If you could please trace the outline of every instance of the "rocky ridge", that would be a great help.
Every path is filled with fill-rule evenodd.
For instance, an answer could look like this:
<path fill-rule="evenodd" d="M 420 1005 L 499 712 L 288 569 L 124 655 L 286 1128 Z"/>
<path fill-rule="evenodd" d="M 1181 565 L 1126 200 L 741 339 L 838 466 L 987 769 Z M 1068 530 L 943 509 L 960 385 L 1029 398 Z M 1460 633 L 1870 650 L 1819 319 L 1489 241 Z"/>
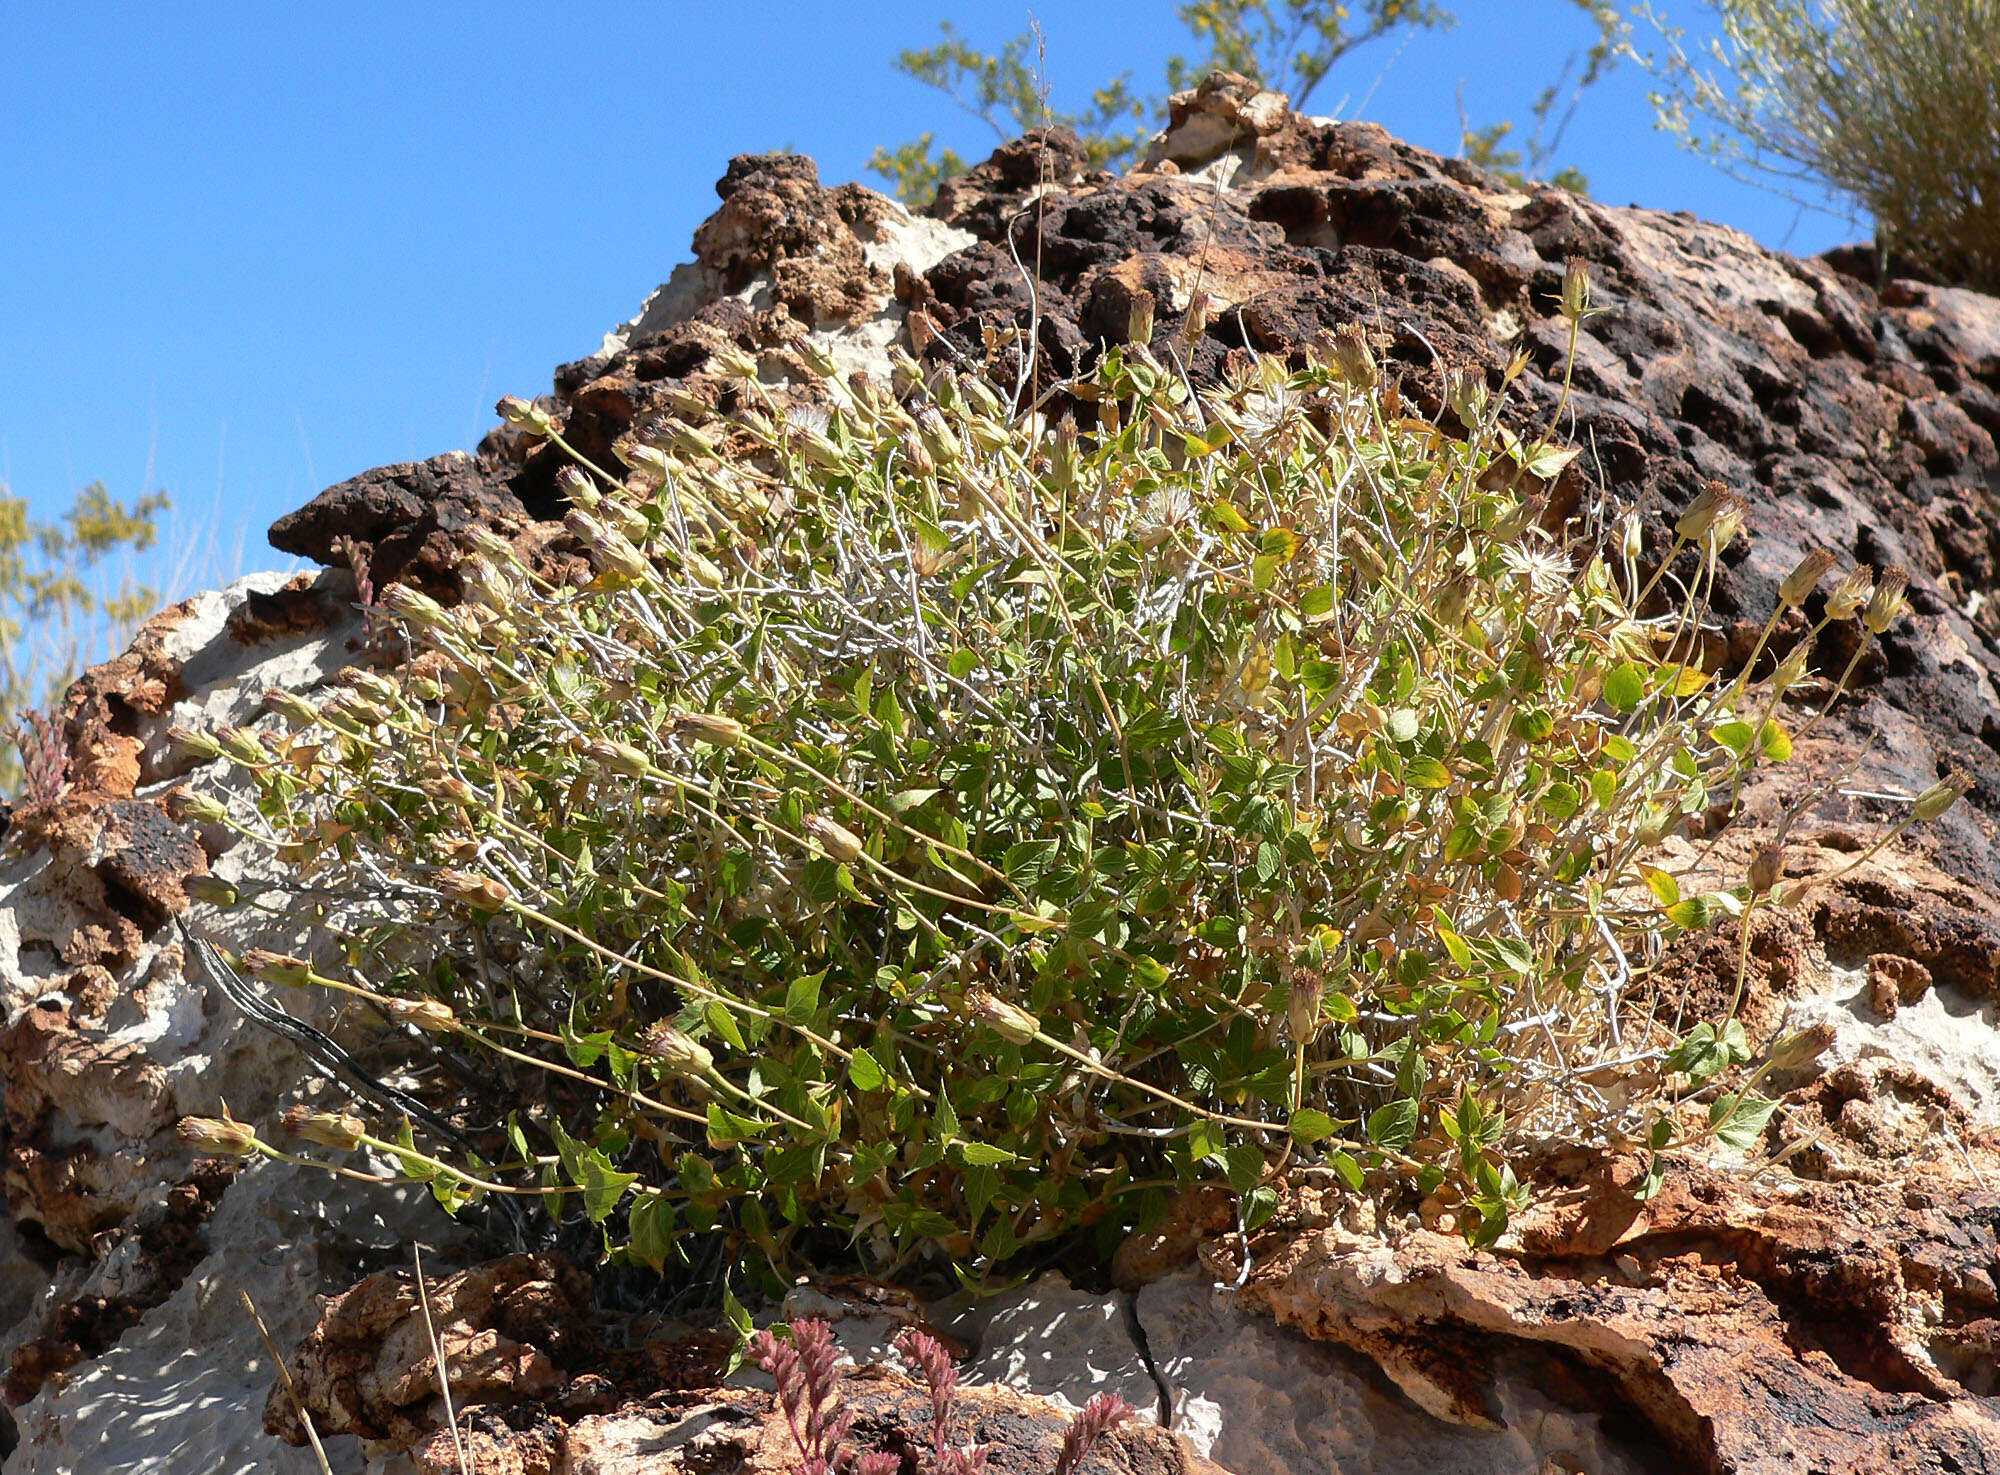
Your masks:
<path fill-rule="evenodd" d="M 540 402 L 592 460 L 681 394 L 734 408 L 718 354 L 750 353 L 766 379 L 812 396 L 796 352 L 809 334 L 851 371 L 884 376 L 890 345 L 1062 409 L 1062 380 L 1126 334 L 1141 303 L 1198 381 L 1250 350 L 1300 355 L 1342 323 L 1366 327 L 1411 403 L 1435 411 L 1446 368 L 1497 374 L 1524 350 L 1520 415 L 1543 424 L 1561 404 L 1593 471 L 1661 533 L 1710 479 L 1749 498 L 1751 537 L 1733 548 L 1718 590 L 1717 660 L 1744 659 L 1784 573 L 1809 546 L 1912 571 L 1911 614 L 1857 670 L 1858 689 L 1752 800 L 1722 852 L 1750 844 L 1815 776 L 1853 772 L 1791 837 L 1791 875 L 1826 871 L 1866 844 L 1893 809 L 1870 796 L 1970 774 L 1970 804 L 1753 932 L 1752 1031 L 1825 1024 L 1834 1045 L 1792 1080 L 1767 1144 L 1785 1165 L 1757 1176 L 1690 1164 L 1647 1206 L 1616 1191 L 1635 1163 L 1553 1154 L 1537 1167 L 1547 1196 L 1497 1252 L 1470 1252 L 1436 1217 L 1381 1225 L 1301 1179 L 1275 1221 L 1245 1246 L 1206 1200 L 1119 1257 L 1123 1289 L 1098 1296 L 1048 1284 L 965 1325 L 977 1364 L 1036 1393 L 1148 1388 L 1194 1449 L 1138 1433 L 1101 1457 L 1132 1469 L 1371 1470 L 1983 1471 L 2000 1467 L 2000 1036 L 2000 610 L 1991 601 L 2000 549 L 2000 300 L 1786 257 L 1693 217 L 1601 206 L 1549 187 L 1521 194 L 1364 125 L 1313 121 L 1227 76 L 1175 99 L 1169 129 L 1130 177 L 1089 176 L 1072 138 L 1031 134 L 946 186 L 924 217 L 853 185 L 827 190 L 798 155 L 732 160 L 687 265 Z M 420 1349 L 411 1343 L 400 1242 L 450 1228 L 393 1194 L 307 1205 L 271 1163 L 235 1176 L 189 1157 L 171 1123 L 222 1098 L 260 1120 L 301 1089 L 290 1048 L 250 1028 L 189 963 L 169 926 L 198 874 L 238 875 L 242 855 L 172 822 L 159 800 L 173 783 L 215 784 L 165 743 L 166 726 L 253 721 L 264 686 L 306 690 L 373 656 L 354 603 L 399 579 L 451 596 L 470 528 L 492 527 L 560 565 L 559 449 L 505 427 L 468 453 L 379 469 L 329 490 L 272 529 L 278 548 L 334 566 L 319 576 L 257 578 L 162 612 L 125 655 L 81 680 L 64 708 L 76 781 L 57 805 L 15 813 L 0 866 L 1 1356 L 8 1360 L 0 1471 L 314 1469 L 258 1428 L 271 1369 L 231 1298 L 247 1288 L 287 1349 L 343 1468 L 451 1470 Z M 673 1328 L 602 1325 L 549 1273 L 459 1248 L 445 1337 L 467 1375 L 484 1470 L 633 1470 L 768 1462 L 769 1406 L 755 1390 L 729 1390 Z M 1053 1410 L 997 1392 L 979 1411 L 1009 1468 L 1038 1469 Z M 1554 306 L 1568 259 L 1588 261 L 1601 314 L 1584 326 L 1566 401 L 1567 331 Z M 1658 984 L 1713 1010 L 1723 933 L 1682 948 Z M 902 1428 L 903 1387 L 887 1372 L 868 1382 L 869 1417 Z M 1073 1358 L 1036 1361 L 1064 1317 L 1079 1328 Z M 863 1350 L 881 1340 L 864 1307 L 842 1323 Z M 1836 675 L 1852 650 L 1826 638 L 1814 669 Z M 230 943 L 297 949 L 297 939 L 238 931 Z M 298 1433 L 274 1398 L 273 1432 Z"/>

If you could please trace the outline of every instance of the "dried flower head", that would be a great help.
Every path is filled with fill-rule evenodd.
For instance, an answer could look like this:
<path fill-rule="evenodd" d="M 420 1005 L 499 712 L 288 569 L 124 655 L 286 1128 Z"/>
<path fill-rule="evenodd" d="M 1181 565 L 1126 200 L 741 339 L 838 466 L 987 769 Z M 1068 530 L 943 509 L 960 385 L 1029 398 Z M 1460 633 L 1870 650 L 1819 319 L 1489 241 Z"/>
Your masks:
<path fill-rule="evenodd" d="M 1787 608 L 1801 606 L 1834 564 L 1834 556 L 1830 550 L 1821 547 L 1810 550 L 1785 578 L 1780 587 L 1780 602 Z"/>
<path fill-rule="evenodd" d="M 1869 632 L 1878 636 L 1884 633 L 1905 608 L 1909 579 L 1908 571 L 1898 567 L 1891 567 L 1881 574 L 1863 612 L 1863 624 Z"/>
<path fill-rule="evenodd" d="M 1866 566 L 1858 566 L 1842 576 L 1828 593 L 1825 608 L 1826 617 L 1833 622 L 1850 618 L 1865 605 L 1871 596 L 1874 582 L 1872 571 Z"/>

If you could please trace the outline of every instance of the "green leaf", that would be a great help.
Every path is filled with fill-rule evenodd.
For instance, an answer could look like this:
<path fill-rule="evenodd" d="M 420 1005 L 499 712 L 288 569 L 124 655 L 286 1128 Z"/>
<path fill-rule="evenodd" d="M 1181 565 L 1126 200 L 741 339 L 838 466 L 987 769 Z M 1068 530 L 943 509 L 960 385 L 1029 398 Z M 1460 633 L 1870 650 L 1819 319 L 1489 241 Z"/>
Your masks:
<path fill-rule="evenodd" d="M 1239 1144 L 1226 1149 L 1224 1155 L 1226 1176 L 1231 1188 L 1239 1194 L 1246 1194 L 1260 1182 L 1267 1165 L 1262 1149 L 1252 1144 Z"/>
<path fill-rule="evenodd" d="M 888 1079 L 885 1071 L 866 1048 L 856 1048 L 848 1062 L 848 1073 L 850 1081 L 856 1089 L 865 1092 L 879 1091 L 886 1085 Z"/>
<path fill-rule="evenodd" d="M 732 1012 L 719 1001 L 710 1000 L 703 1007 L 702 1015 L 711 1030 L 738 1052 L 747 1051 L 747 1045 Z"/>
<path fill-rule="evenodd" d="M 1419 756 L 1409 761 L 1404 775 L 1406 784 L 1412 787 L 1435 790 L 1447 787 L 1452 783 L 1452 775 L 1441 762 L 1429 756 Z"/>
<path fill-rule="evenodd" d="M 1698 931 L 1707 928 L 1713 919 L 1709 901 L 1704 897 L 1688 898 L 1666 908 L 1666 914 L 1675 924 L 1689 931 Z"/>
<path fill-rule="evenodd" d="M 1367 1117 L 1366 1134 L 1370 1142 L 1387 1153 L 1401 1154 L 1414 1142 L 1419 1121 L 1418 1103 L 1413 1099 L 1401 1099 L 1378 1108 Z"/>
<path fill-rule="evenodd" d="M 1677 879 L 1662 869 L 1643 863 L 1638 867 L 1649 890 L 1657 903 L 1664 908 L 1671 908 L 1681 901 L 1681 892 Z"/>
<path fill-rule="evenodd" d="M 988 1143 L 962 1140 L 954 1144 L 953 1151 L 959 1162 L 968 1168 L 1001 1166 L 1022 1161 L 1018 1154 Z"/>
<path fill-rule="evenodd" d="M 1327 1164 L 1350 1191 L 1361 1192 L 1365 1182 L 1365 1175 L 1360 1163 L 1344 1152 L 1334 1152 L 1327 1157 Z"/>
<path fill-rule="evenodd" d="M 628 1216 L 628 1248 L 632 1256 L 656 1272 L 662 1272 L 672 1252 L 672 1231 L 675 1221 L 673 1204 L 661 1194 L 643 1194 L 635 1200 Z"/>
<path fill-rule="evenodd" d="M 824 971 L 795 978 L 788 987 L 784 1011 L 785 1017 L 790 1023 L 802 1025 L 810 1024 L 818 1009 L 821 983 L 825 975 Z"/>
<path fill-rule="evenodd" d="M 1756 730 L 1748 723 L 1741 721 L 1732 721 L 1719 724 L 1710 729 L 1710 737 L 1740 760 L 1747 755 Z"/>
<path fill-rule="evenodd" d="M 1636 709 L 1644 699 L 1646 690 L 1644 671 L 1634 662 L 1626 660 L 1605 677 L 1602 695 L 1606 703 L 1619 713 L 1628 713 Z"/>
<path fill-rule="evenodd" d="M 1765 721 L 1759 732 L 1758 743 L 1760 752 L 1771 761 L 1781 763 L 1789 760 L 1793 750 L 1792 739 L 1783 726 L 1774 719 Z"/>
<path fill-rule="evenodd" d="M 1241 1215 L 1245 1230 L 1255 1230 L 1267 1222 L 1275 1211 L 1279 1200 L 1275 1188 L 1260 1185 L 1252 1188 L 1242 1196 Z"/>
<path fill-rule="evenodd" d="M 1723 1094 L 1710 1107 L 1710 1124 L 1717 1138 L 1726 1145 L 1740 1151 L 1751 1151 L 1757 1144 L 1778 1103 L 1752 1094 Z"/>
<path fill-rule="evenodd" d="M 593 1148 L 581 1155 L 579 1180 L 587 1215 L 592 1223 L 602 1223 L 616 1207 L 628 1188 L 639 1179 L 640 1174 L 617 1171 L 601 1149 Z"/>
<path fill-rule="evenodd" d="M 1302 1145 L 1309 1145 L 1337 1132 L 1337 1124 L 1331 1116 L 1317 1108 L 1304 1108 L 1292 1115 L 1290 1122 L 1290 1130 L 1295 1140 Z"/>

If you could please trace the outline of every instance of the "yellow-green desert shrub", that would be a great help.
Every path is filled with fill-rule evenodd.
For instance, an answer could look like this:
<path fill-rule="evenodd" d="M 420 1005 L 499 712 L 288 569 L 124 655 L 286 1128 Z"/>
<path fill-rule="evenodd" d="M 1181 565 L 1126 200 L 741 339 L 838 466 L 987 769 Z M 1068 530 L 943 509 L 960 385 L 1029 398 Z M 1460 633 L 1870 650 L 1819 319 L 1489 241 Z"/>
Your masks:
<path fill-rule="evenodd" d="M 897 390 L 824 381 L 831 409 L 754 412 L 726 425 L 695 404 L 623 446 L 626 474 L 572 476 L 570 521 L 597 573 L 585 588 L 548 584 L 490 537 L 453 610 L 404 590 L 390 600 L 419 655 L 397 675 L 362 674 L 323 708 L 281 695 L 289 736 L 223 733 L 220 745 L 256 779 L 261 835 L 311 888 L 290 898 L 347 945 L 333 985 L 372 994 L 491 1067 L 487 1112 L 515 1108 L 489 1162 L 401 1150 L 401 1166 L 456 1203 L 493 1182 L 576 1196 L 618 1254 L 661 1267 L 717 1228 L 777 1259 L 816 1243 L 880 1265 L 936 1249 L 971 1267 L 1088 1225 L 1108 1243 L 1193 1179 L 1227 1180 L 1252 1224 L 1271 1211 L 1277 1170 L 1311 1168 L 1360 1192 L 1439 1194 L 1474 1240 L 1493 1238 L 1525 1196 L 1508 1156 L 1542 1140 L 1670 1146 L 1687 1135 L 1674 1099 L 1709 1082 L 1708 1121 L 1735 1146 L 1752 1145 L 1772 1108 L 1743 1085 L 1713 1090 L 1751 1055 L 1740 1026 L 1712 1019 L 1678 1040 L 1636 1010 L 1631 982 L 1658 936 L 1755 905 L 1773 881 L 1689 897 L 1646 860 L 1662 837 L 1724 798 L 1745 766 L 1789 751 L 1773 688 L 1720 684 L 1686 662 L 1719 551 L 1741 526 L 1741 504 L 1711 493 L 1682 521 L 1677 575 L 1641 576 L 1635 535 L 1596 509 L 1551 534 L 1537 508 L 1574 453 L 1509 434 L 1485 383 L 1455 382 L 1451 429 L 1406 417 L 1355 334 L 1298 371 L 1270 358 L 1217 390 L 1192 391 L 1167 346 L 1115 348 L 1075 389 L 1094 428 L 1010 416 L 983 382 L 900 373 Z M 395 1144 L 394 1129 L 330 1116 L 298 1122 L 321 1145 Z M 326 975 L 268 953 L 246 961 L 269 980 L 327 983 Z M 1674 591 L 1665 616 L 1637 616 L 1642 589 Z M 1826 568 L 1818 559 L 1787 586 L 1795 605 Z"/>
<path fill-rule="evenodd" d="M 2000 290 L 2000 0 L 1709 0 L 1721 30 L 1704 54 L 1690 55 L 1679 32 L 1667 28 L 1668 55 L 1654 67 L 1665 88 L 1654 100 L 1664 128 L 1726 167 L 1783 187 L 1825 188 L 1866 210 L 1884 247 L 1944 281 L 1990 291 Z"/>

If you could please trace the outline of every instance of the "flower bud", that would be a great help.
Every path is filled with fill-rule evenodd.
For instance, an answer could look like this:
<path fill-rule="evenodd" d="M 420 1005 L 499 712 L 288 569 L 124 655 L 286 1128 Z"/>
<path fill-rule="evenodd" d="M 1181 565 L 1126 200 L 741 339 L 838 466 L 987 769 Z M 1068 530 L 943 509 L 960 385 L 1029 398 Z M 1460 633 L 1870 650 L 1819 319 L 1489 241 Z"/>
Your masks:
<path fill-rule="evenodd" d="M 1142 289 L 1133 294 L 1127 325 L 1127 342 L 1140 346 L 1150 345 L 1154 334 L 1156 304 L 1152 293 Z"/>
<path fill-rule="evenodd" d="M 1588 311 L 1590 299 L 1590 282 L 1587 266 L 1582 257 L 1572 254 L 1567 261 L 1561 284 L 1561 315 L 1573 324 L 1581 321 Z"/>
<path fill-rule="evenodd" d="M 412 1025 L 429 1033 L 448 1033 L 458 1029 L 458 1024 L 453 1010 L 442 1001 L 430 998 L 387 998 L 382 1001 L 382 1007 L 395 1021 Z"/>
<path fill-rule="evenodd" d="M 1734 493 L 1728 493 L 1719 503 L 1703 539 L 1704 546 L 1711 556 L 1719 556 L 1741 531 L 1747 518 L 1747 504 Z"/>
<path fill-rule="evenodd" d="M 904 434 L 900 440 L 904 461 L 911 473 L 919 477 L 929 477 L 936 472 L 936 462 L 920 436 L 913 431 Z"/>
<path fill-rule="evenodd" d="M 718 443 L 705 432 L 685 423 L 676 421 L 669 424 L 665 431 L 665 440 L 668 448 L 687 460 L 714 459 L 719 453 Z"/>
<path fill-rule="evenodd" d="M 556 492 L 572 506 L 588 510 L 596 508 L 603 498 L 592 478 L 577 466 L 563 466 L 555 475 Z"/>
<path fill-rule="evenodd" d="M 607 527 L 600 536 L 590 542 L 590 553 L 593 564 L 600 570 L 634 581 L 642 580 L 653 573 L 653 564 L 622 534 Z"/>
<path fill-rule="evenodd" d="M 471 529 L 467 535 L 469 541 L 476 552 L 501 568 L 519 568 L 521 564 L 520 554 L 511 541 L 483 524 Z"/>
<path fill-rule="evenodd" d="M 1787 857 L 1784 848 L 1778 845 L 1765 845 L 1757 851 L 1749 867 L 1748 882 L 1753 894 L 1761 896 L 1769 893 L 1783 876 Z"/>
<path fill-rule="evenodd" d="M 643 1037 L 642 1048 L 648 1056 L 663 1063 L 671 1072 L 681 1075 L 706 1075 L 714 1069 L 713 1055 L 707 1048 L 679 1029 L 661 1021 L 649 1028 Z"/>
<path fill-rule="evenodd" d="M 302 1105 L 294 1105 L 283 1114 L 282 1122 L 284 1129 L 289 1135 L 338 1151 L 353 1151 L 359 1147 L 365 1132 L 365 1122 L 352 1114 L 315 1112 Z"/>
<path fill-rule="evenodd" d="M 934 406 L 923 405 L 914 412 L 918 435 L 937 466 L 947 469 L 957 464 L 963 457 L 963 448 L 956 434 L 940 412 Z"/>
<path fill-rule="evenodd" d="M 1490 401 L 1490 396 L 1482 373 L 1472 370 L 1459 369 L 1448 372 L 1445 385 L 1446 402 L 1463 427 L 1470 431 L 1482 424 Z"/>
<path fill-rule="evenodd" d="M 1794 644 L 1775 668 L 1772 678 L 1774 693 L 1781 695 L 1799 682 L 1805 674 L 1814 644 L 1812 638 L 1806 637 Z"/>
<path fill-rule="evenodd" d="M 233 1156 L 247 1155 L 255 1150 L 258 1140 L 254 1128 L 226 1117 L 221 1119 L 189 1116 L 181 1119 L 176 1132 L 182 1142 L 201 1150 Z"/>
<path fill-rule="evenodd" d="M 1182 329 L 1183 339 L 1190 343 L 1204 335 L 1209 321 L 1211 304 L 1206 293 L 1196 292 L 1189 303 Z"/>
<path fill-rule="evenodd" d="M 470 808 L 479 802 L 479 795 L 469 782 L 454 775 L 437 775 L 420 780 L 418 789 L 428 797 L 441 802 Z"/>
<path fill-rule="evenodd" d="M 1318 1034 L 1320 1008 L 1324 992 L 1324 976 L 1315 969 L 1302 967 L 1295 971 L 1287 1007 L 1287 1021 L 1295 1045 L 1309 1045 Z"/>
<path fill-rule="evenodd" d="M 451 868 L 440 869 L 433 879 L 439 890 L 477 911 L 495 912 L 501 909 L 511 897 L 511 892 L 505 883 L 496 878 Z"/>
<path fill-rule="evenodd" d="M 1918 796 L 1913 807 L 1916 820 L 1925 823 L 1939 818 L 1971 789 L 1972 777 L 1962 772 L 1955 772 L 1945 779 L 1935 784 Z"/>
<path fill-rule="evenodd" d="M 228 810 L 222 802 L 212 796 L 183 787 L 170 791 L 166 798 L 166 805 L 170 816 L 179 821 L 197 824 L 222 824 L 228 821 Z"/>
<path fill-rule="evenodd" d="M 1838 621 L 1850 618 L 1868 601 L 1872 593 L 1873 579 L 1871 571 L 1865 566 L 1857 566 L 1842 577 L 1828 594 L 1825 609 L 1828 620 Z"/>
<path fill-rule="evenodd" d="M 1338 328 L 1332 336 L 1329 353 L 1332 366 L 1342 381 L 1355 388 L 1372 389 L 1380 380 L 1379 367 L 1364 332 L 1358 324 L 1348 323 Z"/>
<path fill-rule="evenodd" d="M 719 372 L 726 377 L 744 380 L 753 380 L 759 377 L 759 366 L 757 357 L 736 345 L 730 344 L 719 350 L 713 356 L 714 364 Z"/>
<path fill-rule="evenodd" d="M 1631 513 L 1623 520 L 1621 550 L 1625 558 L 1636 561 L 1643 551 L 1643 522 L 1637 513 Z"/>
<path fill-rule="evenodd" d="M 1780 601 L 1785 608 L 1798 607 L 1816 589 L 1821 579 L 1834 563 L 1834 556 L 1830 550 L 1819 546 L 1809 551 L 1780 584 Z"/>
<path fill-rule="evenodd" d="M 447 623 L 449 612 L 435 600 L 407 584 L 397 584 L 388 589 L 378 601 L 394 615 L 405 622 L 418 628 L 433 628 Z"/>
<path fill-rule="evenodd" d="M 1769 1050 L 1769 1062 L 1774 1069 L 1787 1071 L 1800 1069 L 1812 1063 L 1834 1043 L 1837 1033 L 1834 1025 L 1826 1021 L 1819 1021 L 1790 1033 L 1773 1042 Z"/>
<path fill-rule="evenodd" d="M 269 754 L 255 734 L 243 728 L 234 727 L 223 729 L 218 735 L 223 752 L 235 763 L 245 766 L 261 766 L 269 760 Z"/>
<path fill-rule="evenodd" d="M 822 816 L 815 815 L 807 818 L 804 828 L 807 836 L 818 844 L 834 860 L 844 864 L 853 862 L 861 855 L 863 847 L 860 839 L 845 827 Z"/>
<path fill-rule="evenodd" d="M 827 344 L 818 337 L 810 334 L 791 346 L 808 372 L 820 378 L 827 378 L 838 374 L 839 364 Z"/>
<path fill-rule="evenodd" d="M 1675 523 L 1675 534 L 1677 539 L 1689 542 L 1699 541 L 1708 531 L 1723 503 L 1728 491 L 1720 481 L 1710 481 Z"/>
<path fill-rule="evenodd" d="M 967 1017 L 992 1028 L 1010 1043 L 1021 1045 L 1031 1042 L 1042 1027 L 1039 1019 L 1031 1013 L 999 998 L 987 990 L 974 988 L 966 993 L 964 1002 Z"/>
<path fill-rule="evenodd" d="M 291 987 L 304 987 L 314 981 L 315 975 L 309 963 L 304 959 L 262 948 L 251 948 L 242 955 L 241 964 L 244 971 L 273 984 Z"/>
<path fill-rule="evenodd" d="M 626 777 L 642 777 L 652 769 L 646 754 L 634 745 L 612 740 L 595 740 L 585 744 L 584 753 L 602 768 L 613 774 Z"/>
<path fill-rule="evenodd" d="M 554 433 L 554 421 L 547 410 L 516 395 L 505 395 L 496 403 L 496 411 L 505 421 L 537 436 L 547 437 Z"/>
<path fill-rule="evenodd" d="M 1002 414 L 1002 402 L 995 392 L 980 376 L 973 374 L 961 374 L 955 382 L 964 399 L 978 412 L 994 418 Z"/>
<path fill-rule="evenodd" d="M 1880 636 L 1901 613 L 1905 605 L 1909 580 L 1908 572 L 1901 568 L 1893 567 L 1883 572 L 1863 613 L 1863 625 L 1873 634 Z"/>
<path fill-rule="evenodd" d="M 745 728 L 735 719 L 722 714 L 682 712 L 674 717 L 675 730 L 684 735 L 692 736 L 713 746 L 724 748 L 734 748 L 740 745 L 745 735 Z"/>
<path fill-rule="evenodd" d="M 167 736 L 173 752 L 183 759 L 198 762 L 208 762 L 220 757 L 222 752 L 221 745 L 212 734 L 176 725 L 169 729 Z"/>
<path fill-rule="evenodd" d="M 182 883 L 183 890 L 191 901 L 221 907 L 233 907 L 240 899 L 240 893 L 234 885 L 214 875 L 205 874 L 188 877 Z"/>
<path fill-rule="evenodd" d="M 319 712 L 316 705 L 299 693 L 281 688 L 271 688 L 263 693 L 262 704 L 265 709 L 296 727 L 312 726 L 319 721 Z"/>

